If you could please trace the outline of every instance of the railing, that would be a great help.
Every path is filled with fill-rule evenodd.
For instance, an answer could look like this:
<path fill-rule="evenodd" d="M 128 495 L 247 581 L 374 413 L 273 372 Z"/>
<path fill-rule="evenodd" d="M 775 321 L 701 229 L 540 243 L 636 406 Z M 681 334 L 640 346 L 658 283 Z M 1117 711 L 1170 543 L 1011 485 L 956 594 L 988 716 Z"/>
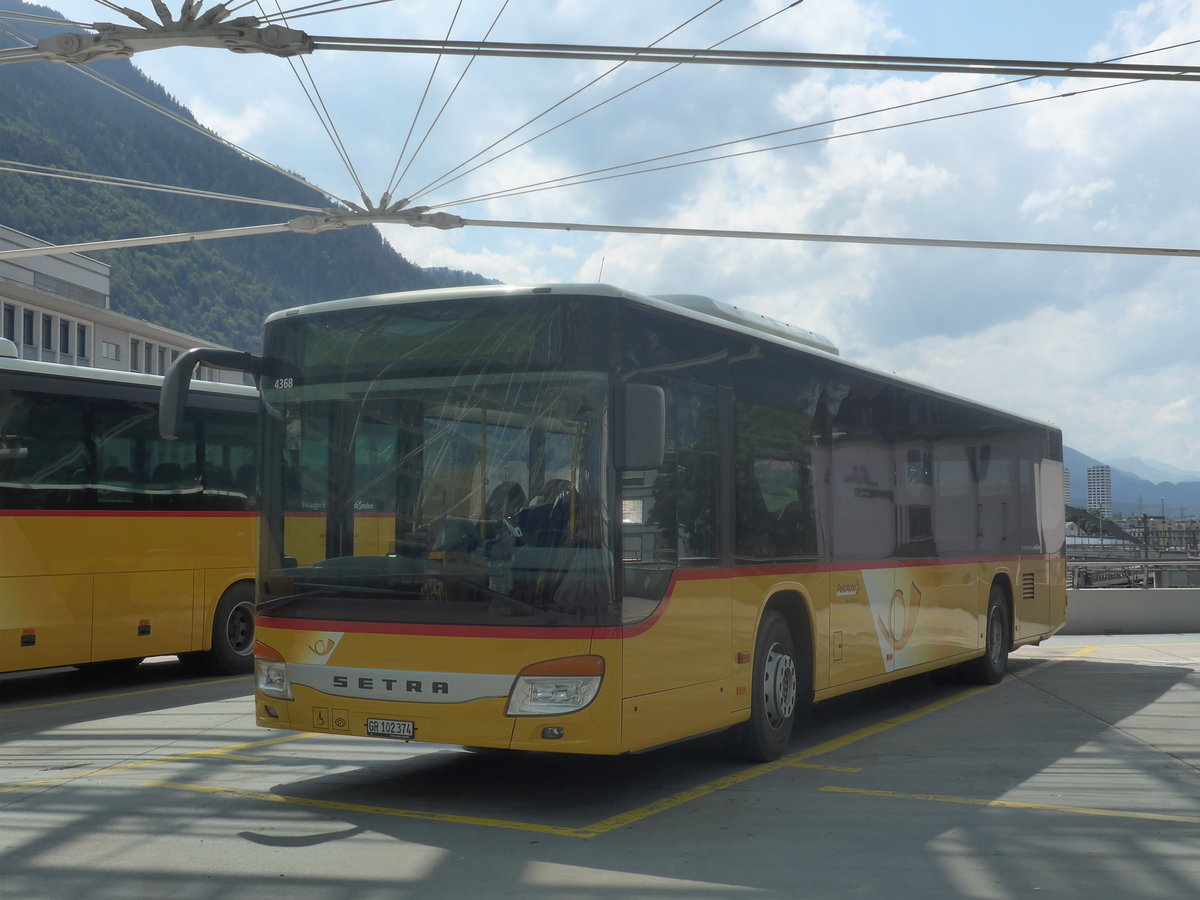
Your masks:
<path fill-rule="evenodd" d="M 1200 559 L 1161 559 L 1156 560 L 1094 561 L 1069 560 L 1067 570 L 1068 592 L 1067 619 L 1063 634 L 1200 634 Z"/>
<path fill-rule="evenodd" d="M 1143 589 L 1200 587 L 1200 559 L 1159 559 L 1136 561 L 1132 560 L 1116 561 L 1069 561 L 1067 565 L 1067 588 L 1139 588 Z"/>

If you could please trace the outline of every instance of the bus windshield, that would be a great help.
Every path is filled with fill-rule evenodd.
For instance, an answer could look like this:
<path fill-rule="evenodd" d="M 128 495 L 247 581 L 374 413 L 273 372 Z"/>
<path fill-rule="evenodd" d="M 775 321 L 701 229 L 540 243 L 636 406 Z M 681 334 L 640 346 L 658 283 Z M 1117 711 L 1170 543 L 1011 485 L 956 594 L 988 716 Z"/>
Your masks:
<path fill-rule="evenodd" d="M 453 312 L 434 315 L 428 309 L 399 306 L 371 313 L 371 326 L 356 309 L 340 321 L 281 323 L 279 339 L 296 371 L 265 392 L 267 444 L 284 465 L 264 483 L 264 583 L 259 612 L 274 617 L 347 621 L 468 625 L 599 625 L 617 621 L 606 497 L 606 429 L 609 388 L 606 373 L 564 367 L 587 351 L 571 353 L 571 314 L 545 316 L 539 323 L 544 337 L 526 337 L 514 359 L 512 342 L 498 342 L 495 315 L 476 316 L 468 303 Z M 445 352 L 450 331 L 460 363 Z"/>

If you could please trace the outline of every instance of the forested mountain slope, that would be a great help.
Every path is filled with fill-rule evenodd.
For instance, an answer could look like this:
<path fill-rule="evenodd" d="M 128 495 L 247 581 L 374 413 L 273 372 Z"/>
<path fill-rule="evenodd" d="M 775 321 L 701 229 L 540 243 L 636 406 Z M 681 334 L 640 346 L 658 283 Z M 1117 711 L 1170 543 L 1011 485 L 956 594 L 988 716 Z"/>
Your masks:
<path fill-rule="evenodd" d="M 243 349 L 256 349 L 263 317 L 273 310 L 302 303 L 380 292 L 489 282 L 476 274 L 419 267 L 390 248 L 374 228 L 360 227 L 313 236 L 284 234 L 88 254 L 112 266 L 112 303 L 115 310 Z M 112 90 L 67 65 L 40 61 L 0 65 L 0 167 L 6 160 L 327 208 L 330 199 Z M 301 214 L 288 210 L 0 172 L 0 223 L 55 244 L 206 230 L 285 221 Z M 95 62 L 87 67 L 194 122 L 192 115 L 126 60 Z M 57 16 L 54 11 L 13 0 L 0 0 L 0 8 Z M 22 27 L 21 34 L 31 41 L 70 29 Z M 12 37 L 0 31 L 0 48 L 17 45 Z"/>

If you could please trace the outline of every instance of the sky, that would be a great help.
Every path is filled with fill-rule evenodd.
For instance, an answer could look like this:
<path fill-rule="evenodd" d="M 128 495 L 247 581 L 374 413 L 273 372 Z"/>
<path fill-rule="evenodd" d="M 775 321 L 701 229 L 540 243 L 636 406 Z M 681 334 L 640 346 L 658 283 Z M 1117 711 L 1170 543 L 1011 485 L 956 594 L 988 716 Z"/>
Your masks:
<path fill-rule="evenodd" d="M 681 66 L 629 91 L 665 65 L 628 63 L 490 150 L 492 145 L 612 67 L 595 61 L 476 59 L 419 55 L 319 51 L 305 58 L 368 198 L 379 203 L 395 171 L 401 175 L 395 195 L 469 218 L 978 240 L 1195 248 L 1200 245 L 1199 84 L 812 69 Z M 511 283 L 604 281 L 638 293 L 701 293 L 817 331 L 833 340 L 847 359 L 1059 426 L 1067 444 L 1097 459 L 1140 457 L 1200 471 L 1200 259 L 578 233 L 471 227 L 452 231 L 385 226 L 386 239 L 419 265 L 466 269 Z M 1200 0 L 1051 0 L 805 0 L 721 46 L 736 49 L 1098 62 L 1200 39 Z M 707 48 L 789 5 L 787 0 L 605 0 L 462 0 L 415 0 L 402 1 L 290 20 L 311 35 L 479 40 L 495 19 L 489 40 Z M 212 130 L 339 197 L 362 200 L 285 59 L 208 49 L 162 49 L 132 59 Z M 469 203 L 477 195 L 787 129 L 803 129 L 698 155 L 702 157 L 787 143 L 795 146 L 644 174 Z M 120 16 L 91 0 L 42 0 L 78 22 L 117 21 Z M 1136 57 L 1137 62 L 1200 65 L 1200 43 Z M 501 152 L 618 94 L 616 98 L 509 153 Z M 131 8 L 153 15 L 150 0 L 129 0 Z M 448 172 L 459 177 L 421 193 Z"/>

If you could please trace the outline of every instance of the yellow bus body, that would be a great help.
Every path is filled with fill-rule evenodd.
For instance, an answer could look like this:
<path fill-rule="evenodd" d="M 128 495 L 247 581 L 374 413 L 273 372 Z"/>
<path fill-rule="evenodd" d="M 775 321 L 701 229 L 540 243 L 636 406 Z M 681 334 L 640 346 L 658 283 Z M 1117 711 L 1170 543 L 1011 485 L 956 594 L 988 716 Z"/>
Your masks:
<path fill-rule="evenodd" d="M 8 511 L 0 513 L 0 646 L 7 648 L 0 658 L 0 672 L 210 650 L 213 614 L 223 593 L 237 582 L 253 582 L 253 556 L 257 533 L 257 514 L 248 512 L 203 513 L 195 512 Z"/>
<path fill-rule="evenodd" d="M 758 626 L 767 602 L 788 604 L 811 625 L 813 699 L 820 700 L 975 658 L 983 653 L 988 592 L 994 581 L 1006 585 L 1014 623 L 1014 646 L 1036 642 L 1055 632 L 1065 619 L 1065 563 L 1060 557 L 939 563 L 853 568 L 824 565 L 678 571 L 666 598 L 642 621 L 615 628 L 517 628 L 320 623 L 259 617 L 256 637 L 270 656 L 279 655 L 290 667 L 324 667 L 357 686 L 372 697 L 354 697 L 294 682 L 291 700 L 257 693 L 257 724 L 302 731 L 366 735 L 368 718 L 411 721 L 417 741 L 499 748 L 604 754 L 636 752 L 726 728 L 749 718 L 753 647 Z M 495 685 L 510 684 L 522 669 L 534 663 L 583 655 L 602 656 L 606 670 L 597 698 L 584 709 L 562 716 L 510 716 L 506 692 L 458 703 L 427 702 L 431 681 L 448 674 L 492 676 Z M 562 728 L 562 737 L 545 738 L 546 729 Z M 455 673 L 446 673 L 446 660 L 454 660 Z"/>

